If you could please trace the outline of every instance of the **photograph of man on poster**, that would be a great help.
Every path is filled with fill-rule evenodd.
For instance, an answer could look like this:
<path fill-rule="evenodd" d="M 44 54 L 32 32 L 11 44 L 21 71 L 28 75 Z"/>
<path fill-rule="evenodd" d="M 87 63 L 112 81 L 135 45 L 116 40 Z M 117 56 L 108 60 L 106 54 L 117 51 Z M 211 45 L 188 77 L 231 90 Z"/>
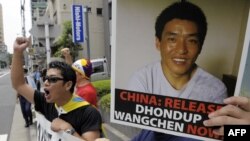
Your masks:
<path fill-rule="evenodd" d="M 114 69 L 112 79 L 112 94 L 111 121 L 118 123 L 142 128 L 145 126 L 137 125 L 123 121 L 115 120 L 115 111 L 119 104 L 115 101 L 118 95 L 114 93 L 116 88 L 148 93 L 158 95 L 175 97 L 214 103 L 223 103 L 223 99 L 227 97 L 227 91 L 226 87 L 221 80 L 223 74 L 229 74 L 237 76 L 240 59 L 244 38 L 249 7 L 249 3 L 247 0 L 238 2 L 228 1 L 219 2 L 214 0 L 210 1 L 206 1 L 190 0 L 189 2 L 169 1 L 129 1 L 116 1 L 116 12 L 114 24 L 115 29 L 113 31 L 115 38 L 113 42 L 114 47 L 113 52 L 112 64 Z M 148 126 L 149 130 L 158 130 Z"/>

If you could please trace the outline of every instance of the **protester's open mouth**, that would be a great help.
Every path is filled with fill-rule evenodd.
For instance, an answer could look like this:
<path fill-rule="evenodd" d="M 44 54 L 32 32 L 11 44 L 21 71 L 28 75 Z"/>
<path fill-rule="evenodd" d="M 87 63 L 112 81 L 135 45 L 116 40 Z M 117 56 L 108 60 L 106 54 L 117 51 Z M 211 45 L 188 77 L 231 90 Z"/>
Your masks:
<path fill-rule="evenodd" d="M 49 91 L 46 89 L 44 89 L 45 95 L 48 96 L 49 95 Z"/>

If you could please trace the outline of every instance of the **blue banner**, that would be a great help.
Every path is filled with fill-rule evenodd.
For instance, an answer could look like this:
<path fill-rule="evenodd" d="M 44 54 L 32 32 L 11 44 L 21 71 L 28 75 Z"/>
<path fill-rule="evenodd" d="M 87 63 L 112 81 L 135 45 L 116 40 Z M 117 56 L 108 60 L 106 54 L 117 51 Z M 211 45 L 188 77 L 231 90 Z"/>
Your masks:
<path fill-rule="evenodd" d="M 84 41 L 84 32 L 83 28 L 84 24 L 83 17 L 84 16 L 83 13 L 83 6 L 81 5 L 72 5 L 72 26 L 73 42 L 76 43 L 83 43 Z"/>

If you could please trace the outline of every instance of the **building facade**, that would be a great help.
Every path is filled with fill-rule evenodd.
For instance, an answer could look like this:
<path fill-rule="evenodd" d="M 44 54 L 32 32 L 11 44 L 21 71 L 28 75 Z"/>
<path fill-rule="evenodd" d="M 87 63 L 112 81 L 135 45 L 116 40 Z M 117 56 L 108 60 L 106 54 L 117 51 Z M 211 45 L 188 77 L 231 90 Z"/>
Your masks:
<path fill-rule="evenodd" d="M 107 58 L 109 65 L 110 63 L 110 35 L 111 5 L 111 0 L 39 0 L 32 0 L 31 4 L 32 6 L 32 23 L 35 24 L 41 17 L 45 16 L 49 18 L 52 23 L 59 26 L 62 32 L 63 28 L 63 24 L 67 21 L 72 21 L 71 8 L 73 4 L 82 5 L 84 6 L 85 13 L 84 14 L 87 19 L 84 24 L 89 26 L 84 28 L 84 32 L 85 40 L 81 45 L 83 49 L 78 52 L 78 58 L 86 57 L 85 58 L 89 57 L 90 59 L 103 58 L 103 57 Z M 45 56 L 46 58 L 45 51 L 45 47 L 37 41 L 34 41 L 35 58 L 39 58 L 38 56 Z M 53 41 L 51 41 L 50 45 L 53 46 Z M 42 61 L 38 61 L 39 64 Z M 89 47 L 89 52 L 87 51 Z M 46 4 L 46 9 L 45 7 Z M 87 31 L 88 28 L 88 33 Z M 45 57 L 40 57 L 41 58 Z"/>
<path fill-rule="evenodd" d="M 34 36 L 33 39 L 33 45 L 30 49 L 29 47 L 29 54 L 31 59 L 30 60 L 30 66 L 37 65 L 46 64 L 46 50 L 43 43 L 42 45 Z M 34 27 L 37 21 L 38 21 L 45 15 L 47 7 L 47 0 L 32 0 L 30 1 L 31 11 L 32 27 Z M 44 67 L 45 67 L 45 65 L 41 66 Z"/>
<path fill-rule="evenodd" d="M 90 59 L 99 58 L 101 58 L 105 56 L 105 40 L 104 35 L 105 37 L 104 26 L 104 15 L 103 11 L 104 7 L 104 0 L 49 0 L 48 3 L 48 7 L 47 11 L 51 20 L 55 21 L 54 22 L 62 27 L 63 23 L 67 21 L 71 21 L 72 19 L 71 12 L 71 8 L 73 4 L 82 5 L 85 7 L 85 16 L 89 19 L 83 24 L 88 25 L 88 34 L 86 28 L 84 29 L 85 39 L 84 43 L 82 45 L 83 49 L 79 54 L 79 58 L 83 57 L 87 57 L 87 51 L 88 47 L 87 46 L 89 45 L 90 51 Z M 87 40 L 89 40 L 89 44 L 88 43 L 87 45 Z"/>
<path fill-rule="evenodd" d="M 7 49 L 7 45 L 6 47 L 4 40 L 4 35 L 3 20 L 2 6 L 0 3 L 0 68 L 6 68 L 7 66 L 7 64 L 9 64 Z"/>
<path fill-rule="evenodd" d="M 2 10 L 2 6 L 0 3 L 0 45 L 4 44 L 4 35 L 3 22 L 3 15 Z"/>

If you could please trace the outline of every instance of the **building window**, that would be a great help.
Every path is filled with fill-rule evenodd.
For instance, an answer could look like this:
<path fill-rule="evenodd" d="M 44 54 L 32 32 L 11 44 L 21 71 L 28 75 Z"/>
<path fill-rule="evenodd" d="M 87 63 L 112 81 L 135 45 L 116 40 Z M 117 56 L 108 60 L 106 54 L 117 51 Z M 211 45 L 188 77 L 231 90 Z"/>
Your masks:
<path fill-rule="evenodd" d="M 112 18 L 112 4 L 111 1 L 108 5 L 109 18 L 110 21 Z"/>
<path fill-rule="evenodd" d="M 97 11 L 96 10 L 97 15 L 102 16 L 102 8 L 98 8 L 96 9 Z"/>
<path fill-rule="evenodd" d="M 63 9 L 66 10 L 67 9 L 67 5 L 65 4 L 63 4 Z"/>
<path fill-rule="evenodd" d="M 91 13 L 91 7 L 87 7 L 87 11 L 85 12 Z"/>

